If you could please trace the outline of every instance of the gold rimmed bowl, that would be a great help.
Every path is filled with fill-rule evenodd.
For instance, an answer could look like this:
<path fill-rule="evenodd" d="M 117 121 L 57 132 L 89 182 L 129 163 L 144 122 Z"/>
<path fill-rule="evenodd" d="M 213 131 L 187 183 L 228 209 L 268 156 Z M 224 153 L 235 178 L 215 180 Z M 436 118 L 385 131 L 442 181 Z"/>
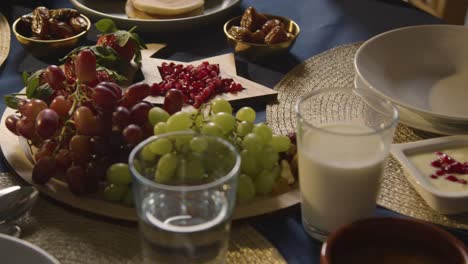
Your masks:
<path fill-rule="evenodd" d="M 12 25 L 12 29 L 16 38 L 21 45 L 31 54 L 35 57 L 39 58 L 48 59 L 59 58 L 65 55 L 74 48 L 78 46 L 80 42 L 84 40 L 87 34 L 91 27 L 91 23 L 89 19 L 85 16 L 81 14 L 80 16 L 86 20 L 87 24 L 86 30 L 83 31 L 73 36 L 67 38 L 52 40 L 43 40 L 25 36 L 19 33 L 17 29 L 18 28 L 18 24 L 21 19 L 22 18 L 18 18 Z"/>
<path fill-rule="evenodd" d="M 244 42 L 237 39 L 228 32 L 234 26 L 239 26 L 242 16 L 238 16 L 231 19 L 224 24 L 224 33 L 227 39 L 228 43 L 234 50 L 238 54 L 249 59 L 262 59 L 283 54 L 290 50 L 297 38 L 300 32 L 300 28 L 296 22 L 288 18 L 284 17 L 267 14 L 263 14 L 269 19 L 277 19 L 283 22 L 285 26 L 286 31 L 291 34 L 291 37 L 284 41 L 274 44 L 263 44 L 248 42 Z"/>

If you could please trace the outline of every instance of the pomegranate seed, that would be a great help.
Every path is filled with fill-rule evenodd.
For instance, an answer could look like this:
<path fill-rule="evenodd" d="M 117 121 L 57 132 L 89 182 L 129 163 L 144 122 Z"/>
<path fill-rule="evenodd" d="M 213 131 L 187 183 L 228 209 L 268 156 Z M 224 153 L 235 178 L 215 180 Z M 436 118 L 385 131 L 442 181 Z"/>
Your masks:
<path fill-rule="evenodd" d="M 438 176 L 434 174 L 433 173 L 430 177 L 434 179 L 438 179 Z"/>

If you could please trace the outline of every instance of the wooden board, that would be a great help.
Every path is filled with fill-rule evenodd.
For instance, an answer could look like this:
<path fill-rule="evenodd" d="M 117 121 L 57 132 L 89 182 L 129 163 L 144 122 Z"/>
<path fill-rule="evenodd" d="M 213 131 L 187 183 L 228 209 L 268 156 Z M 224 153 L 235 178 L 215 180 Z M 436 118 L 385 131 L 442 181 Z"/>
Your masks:
<path fill-rule="evenodd" d="M 76 196 L 68 190 L 67 184 L 54 178 L 45 185 L 35 185 L 40 192 L 60 202 L 82 210 L 96 214 L 122 220 L 137 221 L 135 209 L 115 203 L 108 202 L 104 200 L 96 194 L 84 196 Z M 27 150 L 19 142 L 19 138 L 8 130 L 5 125 L 5 120 L 7 116 L 16 112 L 8 107 L 2 115 L 0 129 L 0 145 L 5 159 L 13 170 L 23 179 L 29 183 L 33 184 L 31 178 L 33 166 L 31 159 L 28 159 Z M 289 192 L 278 196 L 257 197 L 249 203 L 245 204 L 241 204 L 237 206 L 234 214 L 233 219 L 241 219 L 260 215 L 276 211 L 299 203 L 300 199 L 300 194 L 298 189 L 294 189 Z"/>
<path fill-rule="evenodd" d="M 216 96 L 224 98 L 233 104 L 238 105 L 242 104 L 246 105 L 262 103 L 265 103 L 276 100 L 277 92 L 274 90 L 237 75 L 234 54 L 230 53 L 190 62 L 189 63 L 155 58 L 150 57 L 155 53 L 155 49 L 160 49 L 160 44 L 148 44 L 148 50 L 142 50 L 142 63 L 141 70 L 144 76 L 144 82 L 151 84 L 162 81 L 162 78 L 157 68 L 164 62 L 173 62 L 177 64 L 187 65 L 191 64 L 196 66 L 205 61 L 209 62 L 211 64 L 218 64 L 220 68 L 220 76 L 224 78 L 231 78 L 236 82 L 241 84 L 245 89 L 242 91 L 235 94 L 230 93 L 226 93 Z M 154 104 L 159 105 L 163 105 L 164 98 L 159 96 L 155 97 L 150 96 L 144 100 L 146 100 Z"/>

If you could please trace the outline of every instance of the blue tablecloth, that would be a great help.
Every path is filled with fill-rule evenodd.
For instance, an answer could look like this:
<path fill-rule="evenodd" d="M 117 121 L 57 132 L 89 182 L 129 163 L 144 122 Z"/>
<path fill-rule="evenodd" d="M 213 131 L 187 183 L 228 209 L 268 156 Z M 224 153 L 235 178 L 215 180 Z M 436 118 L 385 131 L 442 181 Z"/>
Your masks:
<path fill-rule="evenodd" d="M 292 68 L 306 59 L 326 50 L 342 44 L 363 41 L 375 35 L 388 30 L 409 25 L 441 23 L 438 19 L 415 9 L 398 0 L 296 0 L 292 1 L 276 0 L 244 0 L 241 5 L 242 9 L 252 5 L 261 12 L 280 15 L 292 18 L 301 26 L 301 33 L 289 55 L 279 60 L 267 63 L 250 63 L 238 57 L 237 64 L 241 75 L 261 84 L 272 87 Z M 264 235 L 269 241 L 275 245 L 289 263 L 318 263 L 321 243 L 309 237 L 304 231 L 301 224 L 299 205 L 267 215 L 246 220 Z M 164 41 L 168 43 L 168 50 L 164 54 L 167 58 L 184 61 L 188 61 L 230 52 L 222 32 L 222 21 L 209 28 L 194 32 L 185 32 L 181 34 L 153 34 L 149 36 L 143 36 L 146 41 Z M 21 80 L 20 71 L 34 68 L 41 65 L 29 56 L 12 36 L 10 56 L 0 70 L 0 87 L 2 95 L 20 90 L 23 86 Z M 69 2 L 64 0 L 30 1 L 21 0 L 4 2 L 1 3 L 0 11 L 12 22 L 16 17 L 28 12 L 35 6 L 42 5 L 52 8 L 71 6 Z M 376 214 L 382 216 L 403 217 L 383 208 L 377 208 Z M 449 230 L 467 243 L 468 233 L 457 230 Z M 265 106 L 258 106 L 260 113 L 257 121 L 263 121 L 265 117 Z M 7 172 L 8 168 L 2 160 L 0 170 Z M 6 107 L 0 100 L 0 111 Z M 240 14 L 241 9 L 234 11 Z"/>

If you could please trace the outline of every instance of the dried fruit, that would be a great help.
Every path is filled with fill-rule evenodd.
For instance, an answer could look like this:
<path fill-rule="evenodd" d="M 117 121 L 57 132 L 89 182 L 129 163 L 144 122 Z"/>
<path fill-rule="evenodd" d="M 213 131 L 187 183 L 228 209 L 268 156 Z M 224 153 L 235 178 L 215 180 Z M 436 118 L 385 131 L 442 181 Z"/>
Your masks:
<path fill-rule="evenodd" d="M 265 35 L 269 33 L 274 27 L 279 26 L 284 29 L 285 29 L 285 26 L 283 22 L 277 19 L 270 19 L 264 24 L 263 25 L 261 30 L 265 33 Z"/>
<path fill-rule="evenodd" d="M 265 15 L 257 13 L 257 12 L 253 7 L 249 7 L 244 13 L 241 19 L 240 26 L 245 28 L 249 30 L 250 32 L 254 32 L 262 27 L 263 24 L 268 21 L 268 19 Z"/>
<path fill-rule="evenodd" d="M 253 34 L 247 29 L 243 27 L 234 26 L 229 29 L 229 34 L 231 34 L 236 40 L 245 42 L 249 42 L 253 40 Z"/>
<path fill-rule="evenodd" d="M 279 43 L 287 40 L 288 39 L 288 35 L 286 31 L 282 28 L 280 26 L 276 26 L 269 32 L 265 38 L 265 43 L 269 45 Z"/>

